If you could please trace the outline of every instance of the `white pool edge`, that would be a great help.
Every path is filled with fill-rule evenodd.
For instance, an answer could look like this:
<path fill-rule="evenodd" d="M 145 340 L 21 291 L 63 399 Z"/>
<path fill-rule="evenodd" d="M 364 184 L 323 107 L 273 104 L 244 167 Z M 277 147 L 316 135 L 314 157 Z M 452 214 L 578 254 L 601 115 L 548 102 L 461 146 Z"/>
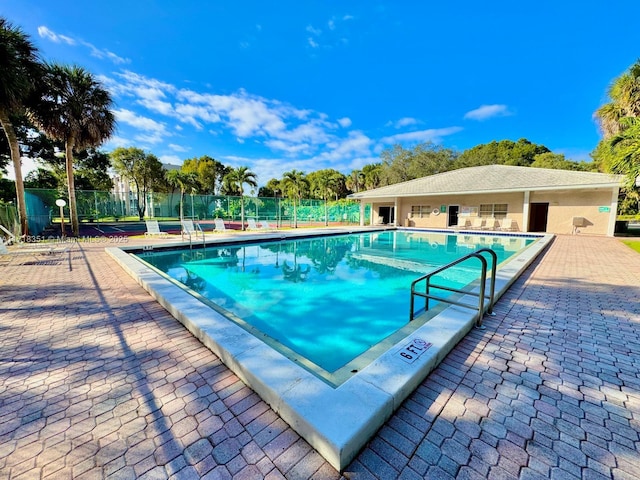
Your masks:
<path fill-rule="evenodd" d="M 336 469 L 341 471 L 351 462 L 366 443 L 410 394 L 468 332 L 474 325 L 475 311 L 458 307 L 449 307 L 408 336 L 337 388 L 333 388 L 206 305 L 126 252 L 140 248 L 112 248 L 104 249 L 117 262 L 170 313 L 215 354 Z M 554 235 L 545 235 L 527 249 L 512 258 L 497 272 L 495 298 L 499 298 L 552 240 Z M 421 339 L 433 345 L 411 363 L 399 354 L 413 339 Z M 258 239 L 257 235 L 238 238 L 232 241 Z M 228 242 L 230 238 L 219 238 L 217 242 Z M 470 297 L 469 303 L 477 302 L 476 298 Z M 280 231 L 279 237 L 289 236 Z"/>

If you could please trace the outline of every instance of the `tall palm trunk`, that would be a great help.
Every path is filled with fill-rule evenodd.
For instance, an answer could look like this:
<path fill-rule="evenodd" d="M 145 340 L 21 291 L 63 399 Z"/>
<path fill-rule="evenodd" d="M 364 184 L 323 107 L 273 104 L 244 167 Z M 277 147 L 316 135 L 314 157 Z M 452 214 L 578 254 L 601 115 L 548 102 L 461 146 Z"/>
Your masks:
<path fill-rule="evenodd" d="M 21 232 L 22 235 L 28 235 L 28 226 L 26 210 L 24 186 L 23 182 L 21 166 L 21 157 L 19 143 L 12 123 L 7 113 L 4 109 L 0 109 L 0 122 L 5 132 L 10 148 L 14 169 L 16 179 L 15 179 L 17 203 Z"/>
<path fill-rule="evenodd" d="M 72 137 L 67 140 L 66 145 L 65 144 L 66 149 L 65 153 L 66 157 L 66 172 L 68 183 L 69 209 L 70 215 L 70 219 L 73 235 L 78 237 L 79 233 L 79 225 L 76 202 L 75 188 L 73 164 L 73 150 L 75 142 Z"/>

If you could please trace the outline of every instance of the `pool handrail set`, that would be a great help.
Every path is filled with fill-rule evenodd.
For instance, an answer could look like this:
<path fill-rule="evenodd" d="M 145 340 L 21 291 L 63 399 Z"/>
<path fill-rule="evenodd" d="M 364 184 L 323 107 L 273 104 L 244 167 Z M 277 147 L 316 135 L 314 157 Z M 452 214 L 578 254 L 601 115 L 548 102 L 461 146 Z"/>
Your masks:
<path fill-rule="evenodd" d="M 478 310 L 478 316 L 476 322 L 476 327 L 482 328 L 482 318 L 484 314 L 485 306 L 485 299 L 489 300 L 487 309 L 487 313 L 491 314 L 494 301 L 496 271 L 497 269 L 497 254 L 492 250 L 488 248 L 482 248 L 422 276 L 412 282 L 411 287 L 410 310 L 410 321 L 413 321 L 415 317 L 415 296 L 423 297 L 425 300 L 425 312 L 429 310 L 429 299 L 437 300 L 454 305 Z M 431 277 L 465 261 L 472 258 L 476 258 L 480 260 L 482 268 L 480 282 L 480 289 L 479 293 L 444 286 L 431 283 Z M 440 296 L 431 293 L 431 288 L 478 297 L 478 307 Z M 487 260 L 480 254 L 489 253 L 492 258 L 490 289 L 489 295 L 485 295 L 487 274 Z M 424 280 L 425 283 L 425 293 L 416 291 L 416 285 Z"/>

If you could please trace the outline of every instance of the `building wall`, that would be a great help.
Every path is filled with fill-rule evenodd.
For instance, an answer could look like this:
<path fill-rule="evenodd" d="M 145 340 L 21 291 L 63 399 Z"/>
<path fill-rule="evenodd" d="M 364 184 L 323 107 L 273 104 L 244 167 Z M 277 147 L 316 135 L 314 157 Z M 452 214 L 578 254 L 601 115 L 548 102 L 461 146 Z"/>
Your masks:
<path fill-rule="evenodd" d="M 588 191 L 540 192 L 531 192 L 530 203 L 549 203 L 549 209 L 547 227 L 547 233 L 568 234 L 579 233 L 599 235 L 607 235 L 610 214 L 612 195 L 611 190 L 592 190 Z M 573 217 L 583 217 L 585 221 L 582 226 L 578 226 L 574 233 Z M 609 207 L 609 211 L 599 211 L 608 209 L 605 207 Z"/>
<path fill-rule="evenodd" d="M 378 206 L 396 206 L 395 216 L 397 225 L 425 228 L 448 228 L 448 213 L 450 205 L 458 205 L 460 218 L 466 217 L 471 221 L 478 216 L 480 204 L 507 204 L 507 217 L 514 221 L 518 231 L 527 231 L 529 227 L 528 221 L 524 219 L 524 192 L 517 193 L 419 197 L 399 198 L 396 203 L 388 201 L 372 203 L 372 220 L 375 225 L 378 221 Z M 549 203 L 546 233 L 564 234 L 585 233 L 583 234 L 607 235 L 609 226 L 611 212 L 612 191 L 607 189 L 601 190 L 578 190 L 531 192 L 528 203 Z M 423 207 L 424 216 L 411 215 L 413 205 Z M 584 223 L 575 230 L 573 223 L 574 216 L 584 218 Z M 445 206 L 446 212 L 441 212 L 441 206 Z"/>
<path fill-rule="evenodd" d="M 480 204 L 507 204 L 507 217 L 512 219 L 517 224 L 518 230 L 522 231 L 523 205 L 524 197 L 522 193 L 510 193 L 506 194 L 467 195 L 451 197 L 443 196 L 403 198 L 398 201 L 399 208 L 398 225 L 405 226 L 407 219 L 410 226 L 428 228 L 448 228 L 449 205 L 459 205 L 459 218 L 467 218 L 472 222 L 479 214 Z M 430 215 L 421 218 L 411 215 L 412 207 L 418 205 L 429 207 Z M 445 212 L 440 212 L 443 205 L 447 208 Z M 438 209 L 438 215 L 432 212 Z"/>

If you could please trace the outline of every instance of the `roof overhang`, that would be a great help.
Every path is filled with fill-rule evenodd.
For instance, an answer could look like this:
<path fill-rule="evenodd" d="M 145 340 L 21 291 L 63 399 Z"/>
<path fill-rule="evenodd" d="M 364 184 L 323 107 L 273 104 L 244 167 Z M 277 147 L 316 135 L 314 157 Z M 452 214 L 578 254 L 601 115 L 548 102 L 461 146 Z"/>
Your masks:
<path fill-rule="evenodd" d="M 540 191 L 593 190 L 610 190 L 622 187 L 617 183 L 602 183 L 604 184 L 582 185 L 565 185 L 557 186 L 535 187 L 506 189 L 494 190 L 471 190 L 459 191 L 437 192 L 409 193 L 374 195 L 369 196 L 356 194 L 349 195 L 348 198 L 355 200 L 392 200 L 398 198 L 427 197 L 444 196 L 476 195 L 481 194 L 519 193 Z"/>

